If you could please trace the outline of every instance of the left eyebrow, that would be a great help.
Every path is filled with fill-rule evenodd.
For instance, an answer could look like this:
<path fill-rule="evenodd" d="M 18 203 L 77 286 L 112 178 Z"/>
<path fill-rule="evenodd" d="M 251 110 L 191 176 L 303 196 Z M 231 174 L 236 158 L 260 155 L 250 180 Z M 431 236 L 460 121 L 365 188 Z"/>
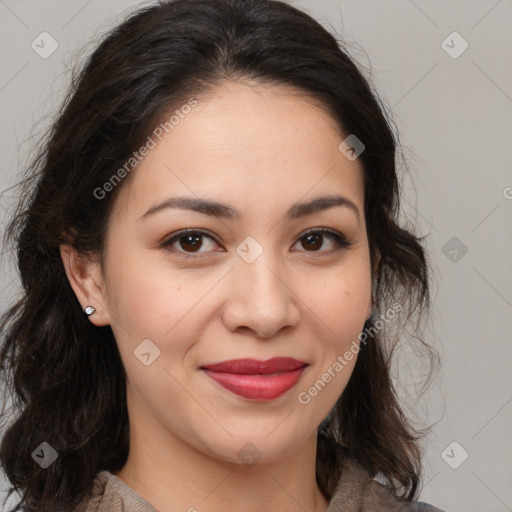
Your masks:
<path fill-rule="evenodd" d="M 228 205 L 211 200 L 201 198 L 185 197 L 171 197 L 149 208 L 138 220 L 142 220 L 156 213 L 165 209 L 172 208 L 195 211 L 209 216 L 231 220 L 237 219 L 241 217 L 240 212 Z M 360 223 L 360 213 L 358 208 L 354 202 L 344 196 L 338 195 L 325 195 L 313 199 L 307 202 L 296 203 L 290 207 L 285 216 L 289 220 L 295 220 L 317 212 L 323 211 L 335 207 L 346 207 L 356 214 L 358 222 Z"/>

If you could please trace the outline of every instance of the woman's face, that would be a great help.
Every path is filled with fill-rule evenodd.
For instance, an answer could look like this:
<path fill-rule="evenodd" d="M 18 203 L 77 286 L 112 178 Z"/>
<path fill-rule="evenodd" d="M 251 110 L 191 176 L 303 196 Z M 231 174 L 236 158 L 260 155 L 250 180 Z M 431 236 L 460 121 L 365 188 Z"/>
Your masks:
<path fill-rule="evenodd" d="M 151 429 L 162 431 L 210 456 L 238 463 L 251 454 L 264 462 L 276 461 L 297 450 L 313 433 L 343 392 L 357 359 L 343 356 L 355 347 L 371 308 L 371 268 L 364 214 L 363 166 L 358 159 L 351 161 L 337 148 L 343 139 L 336 130 L 334 121 L 321 109 L 284 86 L 249 86 L 225 82 L 214 94 L 203 98 L 164 135 L 123 185 L 109 220 L 100 295 L 95 295 L 97 312 L 89 318 L 98 325 L 111 324 L 126 371 L 130 421 L 151 436 Z M 207 372 L 204 366 L 237 359 L 267 360 L 278 357 L 292 358 L 306 364 L 305 369 L 270 376 Z M 350 202 L 322 208 L 299 207 L 323 196 L 342 196 Z M 191 209 L 170 203 L 174 197 L 187 198 L 191 203 L 214 202 L 223 207 Z M 336 234 L 352 244 L 346 247 L 338 244 Z M 186 228 L 194 233 L 173 238 Z M 324 228 L 335 234 L 317 233 Z M 249 371 L 242 364 L 236 371 Z"/>

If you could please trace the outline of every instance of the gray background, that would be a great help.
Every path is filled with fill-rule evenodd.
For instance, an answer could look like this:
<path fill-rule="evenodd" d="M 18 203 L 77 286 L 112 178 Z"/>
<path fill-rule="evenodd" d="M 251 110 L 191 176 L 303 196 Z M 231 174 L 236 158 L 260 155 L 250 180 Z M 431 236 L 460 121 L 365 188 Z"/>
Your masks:
<path fill-rule="evenodd" d="M 372 66 L 373 82 L 398 125 L 411 173 L 403 178 L 403 204 L 406 217 L 417 223 L 420 234 L 428 235 L 426 243 L 434 266 L 433 315 L 426 339 L 440 351 L 442 368 L 427 394 L 415 403 L 414 412 L 419 421 L 436 422 L 434 431 L 426 440 L 425 475 L 420 498 L 448 511 L 487 512 L 512 510 L 512 342 L 511 212 L 512 208 L 511 138 L 512 86 L 512 2 L 508 0 L 493 1 L 362 0 L 301 0 L 292 3 L 305 10 L 349 43 L 352 55 L 363 67 Z M 1 139 L 0 190 L 15 183 L 18 173 L 62 97 L 70 65 L 94 47 L 94 40 L 135 7 L 149 2 L 84 0 L 0 0 L 1 63 L 0 68 Z M 1 269 L 0 306 L 3 312 L 18 286 L 10 260 L 4 258 Z M 45 30 L 59 43 L 56 51 L 44 60 L 31 47 L 31 43 Z M 400 363 L 401 375 L 414 375 L 414 352 L 404 349 Z M 5 193 L 0 201 L 2 228 L 15 200 L 12 192 Z M 456 30 L 470 46 L 455 59 L 443 49 L 442 42 L 453 55 L 462 49 L 463 40 L 449 35 Z M 461 464 L 464 449 L 469 457 Z"/>

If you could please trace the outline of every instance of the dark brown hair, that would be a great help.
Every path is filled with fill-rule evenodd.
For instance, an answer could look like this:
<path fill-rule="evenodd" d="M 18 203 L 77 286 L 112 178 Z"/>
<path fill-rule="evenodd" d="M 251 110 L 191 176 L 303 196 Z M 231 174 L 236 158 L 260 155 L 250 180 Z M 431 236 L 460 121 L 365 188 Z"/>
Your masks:
<path fill-rule="evenodd" d="M 390 117 L 343 45 L 313 18 L 283 2 L 267 0 L 175 0 L 140 9 L 106 35 L 73 81 L 60 114 L 48 131 L 22 183 L 22 198 L 6 232 L 6 239 L 14 245 L 23 294 L 4 314 L 0 323 L 2 338 L 0 365 L 13 398 L 14 420 L 6 430 L 0 448 L 0 462 L 14 489 L 21 494 L 23 511 L 68 511 L 89 491 L 96 473 L 104 468 L 116 473 L 124 465 L 130 446 L 124 370 L 111 327 L 97 327 L 88 321 L 67 279 L 59 251 L 60 244 L 71 243 L 80 253 L 101 254 L 111 209 L 123 181 L 100 201 L 93 191 L 100 189 L 143 143 L 159 118 L 187 98 L 209 92 L 224 80 L 252 81 L 288 85 L 325 106 L 344 134 L 355 134 L 366 146 L 360 157 L 365 176 L 365 213 L 374 282 L 374 298 L 377 310 L 383 312 L 397 301 L 403 306 L 404 326 L 429 310 L 428 263 L 419 237 L 399 225 L 398 139 Z M 420 433 L 404 415 L 390 376 L 391 355 L 396 342 L 382 329 L 375 329 L 376 318 L 374 314 L 363 327 L 371 333 L 362 347 L 348 385 L 328 417 L 322 423 L 318 433 L 317 480 L 324 495 L 330 499 L 340 473 L 339 444 L 373 475 L 382 475 L 399 500 L 412 501 L 417 495 L 421 470 Z M 31 453 L 44 441 L 57 451 L 58 459 L 45 470 L 35 463 Z M 437 356 L 433 348 L 417 337 L 432 362 Z"/>

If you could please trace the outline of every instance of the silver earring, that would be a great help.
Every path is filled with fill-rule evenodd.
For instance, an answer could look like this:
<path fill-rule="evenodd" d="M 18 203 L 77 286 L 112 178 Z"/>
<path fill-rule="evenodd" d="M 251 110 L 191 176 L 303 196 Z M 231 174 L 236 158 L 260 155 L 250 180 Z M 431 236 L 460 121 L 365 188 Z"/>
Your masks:
<path fill-rule="evenodd" d="M 96 311 L 94 307 L 91 306 L 87 306 L 84 311 L 87 315 L 88 316 L 92 315 Z"/>

